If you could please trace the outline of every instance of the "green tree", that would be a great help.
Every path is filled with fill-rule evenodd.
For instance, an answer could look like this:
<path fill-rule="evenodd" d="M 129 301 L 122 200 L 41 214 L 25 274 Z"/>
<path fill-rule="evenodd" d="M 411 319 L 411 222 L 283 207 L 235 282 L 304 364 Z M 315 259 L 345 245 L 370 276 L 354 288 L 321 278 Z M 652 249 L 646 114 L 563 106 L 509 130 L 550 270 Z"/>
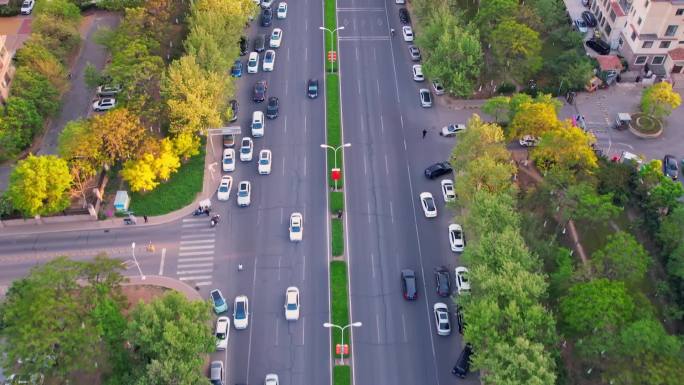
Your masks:
<path fill-rule="evenodd" d="M 58 91 L 48 80 L 44 75 L 26 66 L 20 66 L 16 71 L 12 84 L 12 96 L 19 97 L 29 101 L 34 104 L 37 112 L 42 116 L 52 116 L 59 110 L 60 102 L 60 96 Z"/>
<path fill-rule="evenodd" d="M 613 204 L 613 198 L 611 194 L 598 194 L 593 186 L 585 182 L 569 185 L 566 191 L 556 194 L 558 204 L 561 208 L 564 220 L 584 220 L 593 223 L 604 223 L 618 215 L 623 210 Z"/>
<path fill-rule="evenodd" d="M 44 76 L 60 94 L 68 90 L 69 86 L 66 70 L 59 58 L 49 51 L 40 41 L 40 35 L 34 35 L 17 51 L 15 56 L 18 67 L 26 66 L 32 70 L 37 72 Z"/>
<path fill-rule="evenodd" d="M 531 135 L 535 137 L 540 137 L 546 133 L 560 128 L 561 124 L 557 117 L 557 113 L 553 106 L 547 103 L 533 102 L 528 102 L 520 105 L 519 109 L 513 118 L 510 123 L 508 136 L 512 138 L 518 138 L 527 135 Z"/>
<path fill-rule="evenodd" d="M 78 23 L 71 23 L 67 22 L 61 17 L 55 17 L 54 15 L 40 14 L 34 17 L 32 24 L 33 33 L 38 34 L 40 43 L 52 53 L 65 62 L 69 55 L 74 53 L 81 41 L 81 38 L 78 29 Z"/>
<path fill-rule="evenodd" d="M 504 75 L 509 76 L 520 82 L 524 82 L 531 78 L 541 67 L 542 63 L 541 52 L 541 41 L 537 32 L 524 25 L 512 20 L 503 20 L 494 30 L 491 34 L 490 42 L 496 65 L 501 71 L 505 71 Z"/>
<path fill-rule="evenodd" d="M 507 115 L 509 111 L 510 107 L 510 97 L 506 96 L 497 96 L 486 100 L 482 107 L 482 111 L 487 114 L 494 117 L 495 121 L 497 124 L 500 122 L 500 118 Z"/>
<path fill-rule="evenodd" d="M 598 167 L 598 159 L 591 146 L 596 140 L 594 136 L 588 134 L 578 127 L 573 126 L 567 121 L 558 124 L 555 128 L 542 133 L 538 146 L 533 149 L 531 153 L 532 158 L 537 166 L 543 171 L 547 171 L 551 169 L 558 169 L 567 170 L 575 174 L 592 174 L 594 170 Z M 516 133 L 524 129 L 523 123 L 526 119 L 517 120 L 520 114 L 515 117 L 516 127 L 511 129 L 512 133 Z M 538 121 L 540 125 L 544 122 Z M 534 117 L 530 120 L 535 121 Z"/>
<path fill-rule="evenodd" d="M 661 222 L 657 232 L 656 233 L 656 239 L 659 245 L 662 249 L 663 253 L 669 254 L 682 244 L 684 240 L 684 205 L 677 205 Z"/>
<path fill-rule="evenodd" d="M 509 162 L 501 162 L 486 153 L 466 164 L 464 172 L 460 177 L 460 182 L 456 186 L 457 193 L 463 202 L 467 202 L 473 196 L 476 191 L 486 191 L 494 194 L 514 192 L 514 186 L 511 182 L 512 177 L 515 172 L 515 166 Z"/>
<path fill-rule="evenodd" d="M 458 172 L 465 171 L 469 163 L 481 156 L 486 155 L 498 162 L 503 163 L 508 161 L 510 157 L 510 153 L 505 149 L 505 137 L 502 130 L 498 125 L 484 122 L 478 115 L 474 115 L 467 123 L 467 129 L 460 135 L 459 140 L 451 155 L 451 162 Z"/>
<path fill-rule="evenodd" d="M 477 14 L 474 21 L 477 25 L 481 34 L 485 40 L 491 42 L 492 40 L 489 35 L 492 33 L 501 22 L 511 19 L 518 11 L 518 1 L 514 0 L 480 0 Z"/>
<path fill-rule="evenodd" d="M 520 222 L 520 217 L 515 208 L 513 195 L 507 194 L 495 194 L 480 190 L 475 193 L 469 202 L 468 209 L 469 214 L 465 218 L 465 226 L 468 230 L 470 240 L 476 239 L 480 236 L 486 233 L 499 233 L 503 231 L 507 228 L 519 228 Z"/>
<path fill-rule="evenodd" d="M 539 385 L 556 383 L 555 363 L 542 344 L 531 341 L 522 337 L 516 337 L 512 343 L 498 342 L 485 351 L 478 351 L 474 358 L 473 367 L 482 370 L 482 383 L 486 385 L 495 385 L 534 384 Z"/>
<path fill-rule="evenodd" d="M 533 103 L 534 99 L 530 95 L 523 93 L 518 93 L 511 96 L 510 99 L 508 113 L 508 122 L 512 121 L 513 119 L 520 111 L 525 103 Z"/>
<path fill-rule="evenodd" d="M 670 115 L 672 111 L 680 106 L 681 102 L 681 96 L 672 90 L 672 84 L 665 82 L 660 82 L 652 85 L 643 90 L 641 101 L 641 109 L 643 113 L 662 119 Z"/>
<path fill-rule="evenodd" d="M 97 69 L 91 62 L 87 62 L 83 72 L 84 72 L 84 80 L 88 88 L 95 88 L 101 85 L 105 82 L 105 77 Z"/>
<path fill-rule="evenodd" d="M 591 264 L 595 272 L 605 278 L 624 281 L 629 284 L 633 284 L 637 283 L 643 279 L 646 273 L 651 260 L 649 254 L 639 242 L 632 235 L 622 231 L 619 231 L 614 234 L 608 236 L 607 242 L 603 247 L 592 254 L 591 260 Z"/>
<path fill-rule="evenodd" d="M 635 168 L 630 165 L 616 162 L 601 162 L 596 172 L 598 182 L 597 191 L 601 194 L 605 194 L 609 193 L 613 194 L 615 204 L 622 206 L 628 202 L 631 192 L 631 185 L 634 180 L 636 175 Z"/>
<path fill-rule="evenodd" d="M 95 137 L 95 142 L 98 146 L 98 153 L 101 158 L 101 164 L 113 165 L 117 162 L 124 161 L 133 158 L 138 151 L 146 137 L 146 132 L 137 115 L 125 108 L 118 108 L 103 114 L 94 116 L 90 121 L 90 129 Z"/>
<path fill-rule="evenodd" d="M 47 215 L 61 211 L 68 207 L 69 203 L 68 193 L 72 180 L 66 161 L 53 155 L 37 156 L 30 155 L 26 159 L 19 161 L 11 174 L 7 194 L 15 208 L 19 210 L 24 216 Z"/>
<path fill-rule="evenodd" d="M 17 155 L 24 149 L 29 146 L 35 134 L 41 130 L 43 121 L 34 104 L 24 98 L 12 96 L 7 100 L 4 113 L 0 112 L 0 149 L 2 149 L 0 159 L 5 158 L 11 158 Z"/>

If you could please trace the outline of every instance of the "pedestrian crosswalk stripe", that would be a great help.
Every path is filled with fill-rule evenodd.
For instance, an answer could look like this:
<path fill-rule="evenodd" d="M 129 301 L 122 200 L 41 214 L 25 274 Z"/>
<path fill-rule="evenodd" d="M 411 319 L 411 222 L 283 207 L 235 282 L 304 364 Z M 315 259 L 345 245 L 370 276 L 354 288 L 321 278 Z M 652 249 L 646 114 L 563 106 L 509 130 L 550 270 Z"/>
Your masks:
<path fill-rule="evenodd" d="M 204 255 L 209 255 L 213 254 L 213 250 L 204 250 L 206 251 L 201 251 L 185 252 L 181 252 L 180 251 L 179 256 L 183 257 L 185 256 Z"/>
<path fill-rule="evenodd" d="M 191 250 L 211 249 L 215 248 L 213 244 L 210 245 L 192 245 L 186 246 L 182 245 L 180 246 L 180 250 L 181 252 Z"/>
<path fill-rule="evenodd" d="M 204 276 L 193 276 L 179 277 L 179 280 L 183 281 L 202 280 L 210 279 L 213 277 L 210 275 L 206 275 Z"/>
<path fill-rule="evenodd" d="M 201 282 L 197 282 L 196 281 L 195 286 L 208 286 L 212 284 L 212 282 L 210 281 L 205 281 Z"/>
<path fill-rule="evenodd" d="M 192 233 L 194 234 L 187 234 L 181 235 L 181 240 L 183 240 L 188 238 L 192 238 L 211 237 L 206 239 L 213 239 L 214 235 L 215 234 L 211 234 L 203 233 L 196 234 Z"/>
<path fill-rule="evenodd" d="M 201 227 L 205 227 L 209 224 L 207 223 L 202 223 L 196 222 L 198 223 L 184 223 L 182 224 L 182 228 L 188 228 Z"/>
<path fill-rule="evenodd" d="M 183 240 L 180 242 L 181 246 L 189 244 L 211 243 L 212 243 L 216 242 L 214 238 L 209 238 L 211 239 L 193 240 Z"/>
<path fill-rule="evenodd" d="M 203 263 L 183 264 L 178 264 L 177 269 L 189 268 L 206 267 L 211 267 L 213 266 L 213 262 L 209 262 L 207 263 Z"/>
<path fill-rule="evenodd" d="M 197 274 L 212 273 L 213 271 L 213 269 L 196 269 L 194 270 L 186 270 L 178 271 L 177 273 L 178 275 Z"/>
<path fill-rule="evenodd" d="M 185 218 L 181 221 L 185 223 L 192 222 L 199 222 L 206 221 L 208 218 L 208 216 L 199 216 L 201 217 Z"/>
<path fill-rule="evenodd" d="M 213 255 L 212 257 L 208 257 L 190 258 L 180 258 L 178 259 L 178 263 L 190 262 L 209 261 L 213 261 Z"/>

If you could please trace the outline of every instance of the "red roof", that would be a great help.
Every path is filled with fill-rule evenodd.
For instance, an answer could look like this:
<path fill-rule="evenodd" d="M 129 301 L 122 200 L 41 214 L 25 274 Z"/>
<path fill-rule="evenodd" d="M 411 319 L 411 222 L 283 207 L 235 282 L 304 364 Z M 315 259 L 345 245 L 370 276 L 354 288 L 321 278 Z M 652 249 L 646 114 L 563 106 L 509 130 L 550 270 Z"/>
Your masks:
<path fill-rule="evenodd" d="M 602 71 L 617 70 L 619 71 L 623 69 L 623 67 L 619 57 L 615 55 L 597 55 L 596 58 Z"/>
<path fill-rule="evenodd" d="M 679 47 L 669 51 L 668 54 L 672 60 L 678 61 L 680 60 L 684 60 L 684 48 Z"/>

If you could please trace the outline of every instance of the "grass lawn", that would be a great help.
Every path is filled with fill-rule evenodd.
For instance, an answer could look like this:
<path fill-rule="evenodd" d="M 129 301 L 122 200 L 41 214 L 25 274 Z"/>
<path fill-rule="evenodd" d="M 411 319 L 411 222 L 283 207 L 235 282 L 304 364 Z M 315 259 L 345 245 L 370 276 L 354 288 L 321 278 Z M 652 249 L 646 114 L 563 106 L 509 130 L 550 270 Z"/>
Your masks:
<path fill-rule="evenodd" d="M 339 77 L 335 74 L 327 75 L 326 86 L 327 116 L 326 115 L 327 129 L 327 144 L 333 147 L 338 147 L 341 143 L 341 126 L 340 113 L 339 90 Z M 334 150 L 328 149 L 327 152 L 329 168 L 333 168 L 335 164 Z M 337 164 L 338 168 L 342 169 L 343 159 L 343 152 L 346 150 L 340 149 L 337 155 Z M 329 185 L 333 188 L 334 182 L 328 172 Z M 343 187 L 343 179 L 338 180 L 338 187 Z"/>
<path fill-rule="evenodd" d="M 330 266 L 331 292 L 331 322 L 337 325 L 344 326 L 349 323 L 348 294 L 347 281 L 347 267 L 345 262 L 339 261 L 333 261 Z M 333 340 L 332 351 L 334 357 L 340 357 L 335 352 L 335 345 L 341 343 L 341 335 L 339 330 L 335 328 L 331 328 Z M 349 344 L 351 349 L 349 334 L 349 330 L 345 330 L 345 344 Z"/>
<path fill-rule="evenodd" d="M 332 255 L 337 257 L 343 255 L 344 251 L 344 234 L 343 223 L 341 219 L 334 218 L 331 220 L 332 242 Z"/>
<path fill-rule="evenodd" d="M 324 23 L 325 27 L 331 31 L 334 31 L 336 27 L 336 4 L 335 0 L 324 0 L 325 4 Z M 331 50 L 336 50 L 336 39 L 333 38 L 331 43 L 330 32 L 324 31 L 325 35 L 326 59 L 326 72 L 330 70 L 330 64 L 327 60 L 327 53 Z M 338 62 L 337 61 L 333 63 L 333 72 L 337 72 L 337 66 Z"/>
<path fill-rule="evenodd" d="M 330 212 L 334 214 L 341 210 L 343 211 L 344 209 L 344 197 L 343 192 L 330 192 Z"/>
<path fill-rule="evenodd" d="M 341 365 L 339 366 L 334 366 L 333 371 L 333 385 L 351 385 L 351 370 L 350 366 L 346 365 Z"/>
<path fill-rule="evenodd" d="M 133 212 L 138 216 L 146 215 L 151 216 L 162 215 L 177 210 L 190 204 L 202 190 L 203 184 L 204 162 L 205 153 L 204 146 L 202 146 L 199 154 L 191 158 L 184 164 L 182 164 L 178 171 L 167 182 L 159 184 L 156 189 L 149 192 L 143 193 L 135 192 L 130 194 L 131 202 L 129 210 Z"/>

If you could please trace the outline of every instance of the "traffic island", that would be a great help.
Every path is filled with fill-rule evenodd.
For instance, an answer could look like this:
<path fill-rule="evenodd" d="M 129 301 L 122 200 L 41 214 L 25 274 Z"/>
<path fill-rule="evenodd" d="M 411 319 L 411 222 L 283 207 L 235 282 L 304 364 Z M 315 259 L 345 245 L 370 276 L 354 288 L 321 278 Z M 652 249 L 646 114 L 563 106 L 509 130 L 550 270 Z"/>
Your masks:
<path fill-rule="evenodd" d="M 636 136 L 647 139 L 657 138 L 663 133 L 663 122 L 652 116 L 640 113 L 636 114 L 632 114 L 632 121 L 628 126 L 630 131 Z"/>

